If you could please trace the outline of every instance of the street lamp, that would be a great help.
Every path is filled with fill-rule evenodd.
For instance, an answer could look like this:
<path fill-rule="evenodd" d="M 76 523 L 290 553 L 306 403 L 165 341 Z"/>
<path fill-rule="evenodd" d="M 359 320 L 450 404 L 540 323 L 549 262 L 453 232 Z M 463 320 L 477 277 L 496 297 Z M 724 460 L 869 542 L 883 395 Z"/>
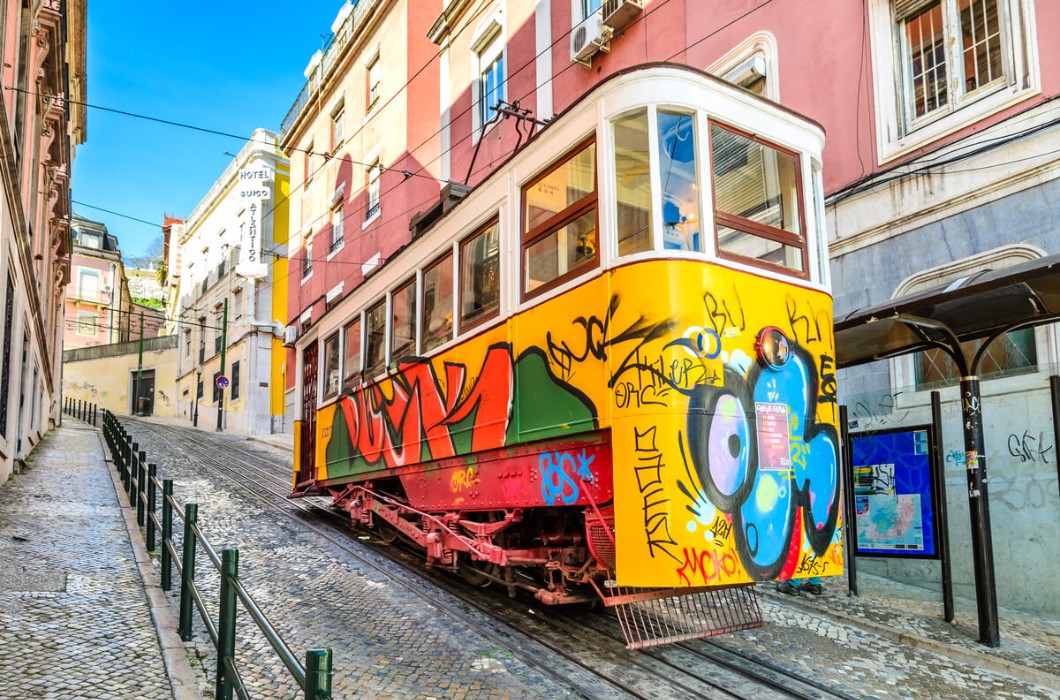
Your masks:
<path fill-rule="evenodd" d="M 198 408 L 200 392 L 202 371 L 201 365 L 196 365 L 196 391 L 192 417 L 193 427 L 197 427 L 198 421 Z"/>

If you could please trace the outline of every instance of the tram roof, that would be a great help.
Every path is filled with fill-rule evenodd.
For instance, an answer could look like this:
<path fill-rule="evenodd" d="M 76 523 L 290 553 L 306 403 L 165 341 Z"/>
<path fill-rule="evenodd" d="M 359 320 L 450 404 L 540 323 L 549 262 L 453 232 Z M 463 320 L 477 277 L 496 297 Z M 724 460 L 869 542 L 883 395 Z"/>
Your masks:
<path fill-rule="evenodd" d="M 937 347 L 958 351 L 959 342 L 984 338 L 993 338 L 1007 331 L 1060 321 L 1060 253 L 996 270 L 985 269 L 942 286 L 855 311 L 843 317 L 837 317 L 835 326 L 836 362 L 842 368 Z"/>

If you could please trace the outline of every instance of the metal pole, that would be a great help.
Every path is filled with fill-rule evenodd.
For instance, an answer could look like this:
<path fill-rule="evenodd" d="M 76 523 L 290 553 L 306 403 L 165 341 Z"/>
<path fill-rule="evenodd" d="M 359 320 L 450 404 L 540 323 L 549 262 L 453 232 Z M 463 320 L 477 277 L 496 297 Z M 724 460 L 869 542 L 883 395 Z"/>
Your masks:
<path fill-rule="evenodd" d="M 198 421 L 199 390 L 199 387 L 201 383 L 201 372 L 196 372 L 196 378 L 195 399 L 193 411 L 193 427 L 197 427 Z"/>
<path fill-rule="evenodd" d="M 143 415 L 142 408 L 143 399 L 140 395 L 141 390 L 142 374 L 143 347 L 144 341 L 143 327 L 144 323 L 144 313 L 142 310 L 139 315 L 139 351 L 135 397 L 136 405 L 134 408 L 136 415 Z"/>
<path fill-rule="evenodd" d="M 197 521 L 197 503 L 187 503 L 185 507 L 181 586 L 179 612 L 179 633 L 183 641 L 190 641 L 193 636 L 192 625 L 193 599 L 192 590 L 195 568 L 196 539 L 193 528 Z"/>
<path fill-rule="evenodd" d="M 1054 436 L 1055 455 L 1056 451 L 1060 451 L 1060 376 L 1054 375 L 1050 377 L 1050 387 Z M 1056 459 L 1057 464 L 1058 484 L 1060 484 L 1060 459 Z"/>
<path fill-rule="evenodd" d="M 839 414 L 841 445 L 840 455 L 843 463 L 841 470 L 841 490 L 843 497 L 844 519 L 844 548 L 848 578 L 848 595 L 858 596 L 856 561 L 857 541 L 856 514 L 852 475 L 852 450 L 849 431 L 848 416 L 846 404 L 839 407 Z"/>
<path fill-rule="evenodd" d="M 161 574 L 161 583 L 163 591 L 169 591 L 172 587 L 172 567 L 171 556 L 169 547 L 172 543 L 172 506 L 173 484 L 172 479 L 165 479 L 163 483 L 162 508 Z"/>
<path fill-rule="evenodd" d="M 945 463 L 942 446 L 942 418 L 940 392 L 932 391 L 931 398 L 932 432 L 931 436 L 932 448 L 932 477 L 934 481 L 937 501 L 934 505 L 936 516 L 938 539 L 936 543 L 940 559 L 944 609 L 944 617 L 947 622 L 953 622 L 955 616 L 953 595 L 949 540 L 945 470 Z"/>
<path fill-rule="evenodd" d="M 236 599 L 235 584 L 238 574 L 238 549 L 224 549 L 222 555 L 218 627 L 218 647 L 215 695 L 216 700 L 232 700 L 232 681 L 227 672 L 226 661 L 234 662 L 234 655 L 236 624 Z"/>
<path fill-rule="evenodd" d="M 979 642 L 997 648 L 1000 644 L 989 507 L 987 487 L 986 458 L 984 446 L 979 380 L 977 376 L 964 376 L 960 382 L 962 417 L 964 430 L 969 506 L 979 628 Z"/>
<path fill-rule="evenodd" d="M 226 369 L 227 324 L 228 312 L 228 298 L 225 296 L 223 307 L 223 313 L 221 330 L 222 332 L 222 338 L 220 354 L 220 375 L 224 377 Z M 224 389 L 219 387 L 218 400 L 217 423 L 216 429 L 218 432 L 222 431 L 223 422 L 224 400 Z"/>
<path fill-rule="evenodd" d="M 306 675 L 305 700 L 327 700 L 331 698 L 332 656 L 332 649 L 313 649 L 306 652 Z"/>
<path fill-rule="evenodd" d="M 144 524 L 146 489 L 146 454 L 141 451 L 138 467 L 137 478 L 136 501 L 137 525 L 143 528 Z"/>
<path fill-rule="evenodd" d="M 155 548 L 155 525 L 154 521 L 156 498 L 156 485 L 155 483 L 157 471 L 156 463 L 149 463 L 148 468 L 147 493 L 146 539 L 146 545 L 149 552 L 153 552 Z"/>

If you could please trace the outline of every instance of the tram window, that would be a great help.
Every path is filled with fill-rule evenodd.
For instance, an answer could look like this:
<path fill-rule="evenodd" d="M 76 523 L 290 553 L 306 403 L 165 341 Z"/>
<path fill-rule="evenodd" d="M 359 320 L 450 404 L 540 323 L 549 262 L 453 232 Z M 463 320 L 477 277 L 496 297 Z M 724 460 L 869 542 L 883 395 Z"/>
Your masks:
<path fill-rule="evenodd" d="M 358 377 L 361 370 L 361 353 L 362 343 L 360 318 L 358 317 L 344 328 L 344 337 L 343 341 L 344 351 L 342 392 L 352 390 L 356 386 Z"/>
<path fill-rule="evenodd" d="M 646 109 L 614 121 L 613 131 L 615 159 L 618 251 L 620 255 L 627 255 L 652 249 L 651 236 L 652 204 L 648 125 L 648 117 Z"/>
<path fill-rule="evenodd" d="M 324 341 L 324 382 L 321 400 L 325 401 L 334 398 L 338 395 L 340 381 L 339 358 L 339 334 L 335 333 Z"/>
<path fill-rule="evenodd" d="M 523 242 L 524 282 L 522 291 L 525 298 L 540 293 L 571 278 L 581 270 L 597 263 L 595 143 L 589 143 L 524 188 L 524 229 Z"/>
<path fill-rule="evenodd" d="M 692 115 L 660 110 L 658 112 L 658 145 L 662 194 L 663 242 L 664 249 L 697 251 L 702 249 L 700 242 L 699 191 L 696 167 L 696 154 L 694 128 L 694 119 Z"/>
<path fill-rule="evenodd" d="M 386 300 L 382 299 L 373 306 L 369 308 L 366 314 L 367 341 L 365 348 L 365 369 L 367 377 L 374 377 L 383 371 L 385 367 L 386 312 Z"/>
<path fill-rule="evenodd" d="M 721 254 L 757 260 L 793 270 L 801 274 L 805 272 L 805 243 L 802 230 L 798 157 L 775 146 L 717 124 L 711 124 L 715 212 L 717 221 L 718 248 Z"/>
<path fill-rule="evenodd" d="M 498 222 L 494 221 L 470 236 L 461 243 L 459 252 L 460 270 L 460 331 L 463 332 L 498 315 L 499 309 L 499 283 L 500 279 L 499 258 L 499 229 Z"/>
<path fill-rule="evenodd" d="M 415 301 L 415 278 L 411 278 L 392 293 L 392 304 L 393 322 L 391 326 L 391 340 L 390 363 L 392 367 L 399 361 L 415 353 L 416 326 Z"/>
<path fill-rule="evenodd" d="M 423 271 L 423 295 L 421 307 L 420 327 L 422 331 L 422 348 L 425 353 L 451 340 L 453 336 L 453 259 L 450 251 Z"/>

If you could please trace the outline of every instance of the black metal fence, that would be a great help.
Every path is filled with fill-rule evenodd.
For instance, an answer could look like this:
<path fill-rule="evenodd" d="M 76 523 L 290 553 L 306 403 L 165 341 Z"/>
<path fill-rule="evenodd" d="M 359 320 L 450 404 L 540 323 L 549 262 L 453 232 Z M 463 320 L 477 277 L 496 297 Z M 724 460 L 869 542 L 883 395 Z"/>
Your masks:
<path fill-rule="evenodd" d="M 225 549 L 219 554 L 208 541 L 198 526 L 197 503 L 185 503 L 183 509 L 173 496 L 173 480 L 158 478 L 156 465 L 147 463 L 147 456 L 110 411 L 102 410 L 103 433 L 130 504 L 135 506 L 138 525 L 145 528 L 147 550 L 154 552 L 157 542 L 161 548 L 161 584 L 164 591 L 172 590 L 174 567 L 180 579 L 179 632 L 183 641 L 191 641 L 193 605 L 217 650 L 215 697 L 219 700 L 231 700 L 234 694 L 244 700 L 250 699 L 235 663 L 236 618 L 237 602 L 242 603 L 245 609 L 304 693 L 305 700 L 331 700 L 332 649 L 312 649 L 307 651 L 304 666 L 267 619 L 238 578 L 238 549 Z M 217 622 L 211 617 L 201 593 L 195 584 L 196 558 L 199 544 L 220 575 L 220 591 Z M 184 529 L 182 551 L 178 552 L 172 537 L 174 515 L 182 520 Z M 161 516 L 155 506 L 161 490 Z"/>
<path fill-rule="evenodd" d="M 63 399 L 62 408 L 62 412 L 65 414 L 96 426 L 100 425 L 97 420 L 99 414 L 97 405 L 87 401 L 67 397 Z"/>

